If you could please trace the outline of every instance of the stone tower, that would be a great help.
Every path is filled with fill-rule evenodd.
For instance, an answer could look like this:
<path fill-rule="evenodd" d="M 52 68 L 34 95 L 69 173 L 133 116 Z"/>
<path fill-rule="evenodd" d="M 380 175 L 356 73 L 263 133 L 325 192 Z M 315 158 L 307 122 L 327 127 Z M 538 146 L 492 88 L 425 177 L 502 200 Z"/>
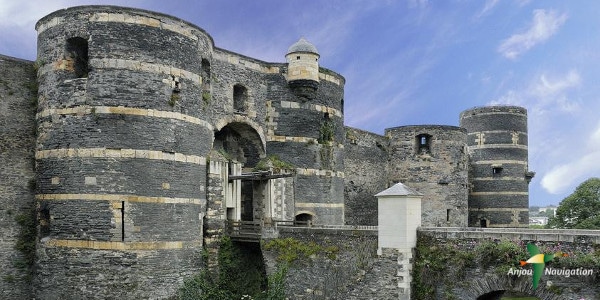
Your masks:
<path fill-rule="evenodd" d="M 315 90 L 318 88 L 319 80 L 319 67 L 318 60 L 320 56 L 315 46 L 303 38 L 302 38 L 291 46 L 290 46 L 286 55 L 286 59 L 288 64 L 288 69 L 287 80 L 289 85 L 294 89 L 302 89 Z"/>
<path fill-rule="evenodd" d="M 197 271 L 202 243 L 202 213 L 206 204 L 206 191 L 201 183 L 206 181 L 206 157 L 211 148 L 213 132 L 206 124 L 200 103 L 205 86 L 202 69 L 210 62 L 214 42 L 202 29 L 176 18 L 143 10 L 102 6 L 86 6 L 61 10 L 44 17 L 37 23 L 39 76 L 38 136 L 36 150 L 38 188 L 36 196 L 39 205 L 41 238 L 38 246 L 37 273 L 34 279 L 36 299 L 80 298 L 95 298 L 99 291 L 105 298 L 163 298 L 172 295 L 185 278 Z"/>
<path fill-rule="evenodd" d="M 439 125 L 420 125 L 418 126 L 404 126 L 386 129 L 385 134 L 389 139 L 389 171 L 390 185 L 400 182 L 415 189 L 423 194 L 422 205 L 422 226 L 467 227 L 467 197 L 468 169 L 466 147 L 466 130 L 460 127 Z"/>
<path fill-rule="evenodd" d="M 525 108 L 513 106 L 492 106 L 471 109 L 462 112 L 460 116 L 460 126 L 466 129 L 468 134 L 467 141 L 470 161 L 469 176 L 470 180 L 469 203 L 469 226 L 476 227 L 528 227 L 528 210 L 529 202 L 528 185 L 534 174 L 528 170 L 528 146 L 527 113 Z"/>
<path fill-rule="evenodd" d="M 296 169 L 295 182 L 295 218 L 301 221 L 310 220 L 317 224 L 344 224 L 344 177 L 343 146 L 345 138 L 343 122 L 344 118 L 343 114 L 344 78 L 332 72 L 325 74 L 319 72 L 318 61 L 319 55 L 315 47 L 302 38 L 290 47 L 286 56 L 288 62 L 286 78 L 278 82 L 277 88 L 270 91 L 269 99 L 274 99 L 268 103 L 269 128 L 267 146 L 268 152 L 294 165 Z M 279 88 L 279 84 L 285 88 Z"/>

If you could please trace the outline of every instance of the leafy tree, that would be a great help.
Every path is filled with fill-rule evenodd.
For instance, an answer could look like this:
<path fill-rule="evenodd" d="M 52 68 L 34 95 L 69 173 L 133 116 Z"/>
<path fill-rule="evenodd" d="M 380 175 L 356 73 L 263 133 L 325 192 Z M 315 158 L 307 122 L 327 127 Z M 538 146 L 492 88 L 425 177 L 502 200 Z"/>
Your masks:
<path fill-rule="evenodd" d="M 556 213 L 556 217 L 551 218 L 548 224 L 548 228 L 564 228 L 587 229 L 600 229 L 600 178 L 590 178 L 579 185 L 573 193 L 561 201 Z"/>

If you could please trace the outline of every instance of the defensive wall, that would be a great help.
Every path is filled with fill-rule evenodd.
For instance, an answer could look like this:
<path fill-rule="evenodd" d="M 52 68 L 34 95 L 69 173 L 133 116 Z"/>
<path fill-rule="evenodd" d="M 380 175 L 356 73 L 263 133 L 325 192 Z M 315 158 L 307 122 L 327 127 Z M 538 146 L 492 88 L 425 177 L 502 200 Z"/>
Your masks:
<path fill-rule="evenodd" d="M 592 230 L 564 230 L 465 228 L 423 227 L 418 230 L 417 248 L 411 265 L 404 265 L 402 254 L 392 249 L 384 249 L 381 255 L 376 255 L 377 241 L 377 231 L 375 227 L 355 226 L 340 226 L 327 228 L 278 227 L 276 239 L 287 240 L 286 248 L 295 250 L 298 256 L 290 265 L 286 281 L 286 295 L 294 299 L 401 299 L 407 292 L 399 290 L 399 282 L 409 279 L 398 276 L 404 270 L 412 270 L 412 299 L 459 299 L 463 300 L 496 299 L 506 291 L 519 292 L 545 300 L 596 299 L 600 293 L 600 257 L 598 253 L 600 246 L 600 232 Z M 580 265 L 568 265 L 567 269 L 593 269 L 594 276 L 579 276 L 543 275 L 539 287 L 533 290 L 531 275 L 509 275 L 505 260 L 515 269 L 519 268 L 519 260 L 527 260 L 530 256 L 525 250 L 525 244 L 531 241 L 541 248 L 568 253 L 574 257 L 557 258 L 554 267 L 565 268 L 565 263 L 558 265 L 558 259 L 567 259 Z M 520 248 L 523 256 L 489 258 L 492 264 L 488 266 L 468 264 L 443 253 L 435 252 L 439 257 L 423 256 L 419 251 L 420 247 L 443 250 L 447 246 L 455 249 L 453 253 L 469 253 L 474 257 L 485 257 L 496 253 L 476 253 L 477 245 L 485 242 L 493 244 L 511 243 Z M 273 237 L 263 241 L 263 254 L 268 273 L 274 272 L 290 253 L 274 247 L 265 249 Z M 328 246 L 331 251 L 316 251 L 314 255 L 304 256 L 288 239 L 299 241 L 325 250 Z M 575 257 L 586 254 L 595 257 L 595 261 L 580 261 Z M 419 294 L 415 291 L 432 288 L 429 293 Z M 436 284 L 430 286 L 432 279 Z M 553 262 L 546 266 L 553 267 Z M 511 253 L 502 252 L 505 256 Z M 523 269 L 532 268 L 526 265 Z"/>
<path fill-rule="evenodd" d="M 35 204 L 34 200 L 35 182 L 34 163 L 35 134 L 36 130 L 34 112 L 37 100 L 37 86 L 34 67 L 32 62 L 17 59 L 0 55 L 0 196 L 0 263 L 2 270 L 0 277 L 0 299 L 25 299 L 30 297 L 31 266 L 35 253 Z"/>

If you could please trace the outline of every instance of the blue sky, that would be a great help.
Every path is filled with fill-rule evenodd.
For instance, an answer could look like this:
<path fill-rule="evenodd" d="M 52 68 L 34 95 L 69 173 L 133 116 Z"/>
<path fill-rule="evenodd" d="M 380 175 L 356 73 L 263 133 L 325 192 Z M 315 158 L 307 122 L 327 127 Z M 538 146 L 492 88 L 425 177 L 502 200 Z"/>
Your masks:
<path fill-rule="evenodd" d="M 530 169 L 538 173 L 530 185 L 530 205 L 554 205 L 571 193 L 578 184 L 591 177 L 600 177 L 600 100 L 600 48 L 600 1 L 456 0 L 433 1 L 421 0 L 391 1 L 351 0 L 325 1 L 285 0 L 193 1 L 26 1 L 0 0 L 0 53 L 35 61 L 36 51 L 35 21 L 45 15 L 60 8 L 90 4 L 110 4 L 148 9 L 176 16 L 202 27 L 214 38 L 216 46 L 270 62 L 283 62 L 286 49 L 302 36 L 315 44 L 321 55 L 320 64 L 346 77 L 345 114 L 347 125 L 379 133 L 385 128 L 403 125 L 426 124 L 458 125 L 459 112 L 472 107 L 494 104 L 520 105 L 528 108 L 529 120 Z"/>

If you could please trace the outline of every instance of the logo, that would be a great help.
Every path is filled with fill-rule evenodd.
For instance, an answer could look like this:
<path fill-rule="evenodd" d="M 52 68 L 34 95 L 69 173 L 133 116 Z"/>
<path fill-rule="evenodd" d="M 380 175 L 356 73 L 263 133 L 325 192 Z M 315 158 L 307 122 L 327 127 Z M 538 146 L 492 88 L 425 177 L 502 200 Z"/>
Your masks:
<path fill-rule="evenodd" d="M 533 284 L 533 288 L 536 289 L 538 285 L 542 275 L 545 269 L 545 263 L 550 261 L 556 257 L 564 257 L 568 256 L 566 253 L 558 252 L 554 254 L 545 254 L 541 253 L 538 247 L 534 244 L 530 243 L 527 244 L 527 249 L 531 257 L 526 261 L 520 261 L 521 268 L 527 264 L 533 264 L 533 278 L 532 276 Z"/>

